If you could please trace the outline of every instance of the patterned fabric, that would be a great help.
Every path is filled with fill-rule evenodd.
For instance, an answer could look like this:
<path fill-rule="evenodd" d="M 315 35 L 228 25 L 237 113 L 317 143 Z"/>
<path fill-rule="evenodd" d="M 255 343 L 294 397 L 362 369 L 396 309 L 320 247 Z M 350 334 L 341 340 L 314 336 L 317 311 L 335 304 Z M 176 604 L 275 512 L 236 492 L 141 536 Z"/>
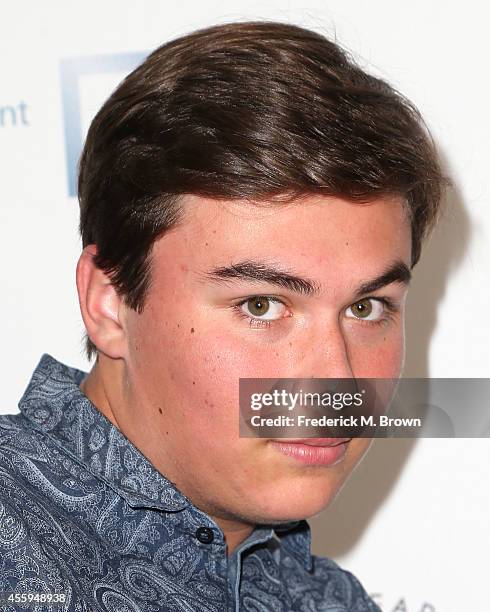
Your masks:
<path fill-rule="evenodd" d="M 19 405 L 20 414 L 0 416 L 0 593 L 63 593 L 66 599 L 61 605 L 0 603 L 0 609 L 10 612 L 18 610 L 88 612 L 233 612 L 242 611 L 265 612 L 379 612 L 356 578 L 328 559 L 310 556 L 310 530 L 305 520 L 277 527 L 258 526 L 249 538 L 228 558 L 223 534 L 217 524 L 179 492 L 86 397 L 78 386 L 86 375 L 44 354 Z"/>

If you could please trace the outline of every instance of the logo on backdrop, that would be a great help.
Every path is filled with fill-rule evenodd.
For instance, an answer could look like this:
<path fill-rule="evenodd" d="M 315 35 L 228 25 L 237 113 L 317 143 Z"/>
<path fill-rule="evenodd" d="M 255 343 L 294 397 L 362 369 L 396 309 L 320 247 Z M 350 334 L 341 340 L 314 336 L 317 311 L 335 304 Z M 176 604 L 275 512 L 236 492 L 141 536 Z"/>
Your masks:
<path fill-rule="evenodd" d="M 19 101 L 7 104 L 0 104 L 0 128 L 12 128 L 29 126 L 29 107 L 25 101 L 19 99 Z"/>
<path fill-rule="evenodd" d="M 141 52 L 91 56 L 75 58 L 66 58 L 61 61 L 60 69 L 66 157 L 69 197 L 75 197 L 77 190 L 76 185 L 77 165 L 82 149 L 88 124 L 102 104 L 117 84 L 143 60 L 146 54 Z"/>
<path fill-rule="evenodd" d="M 413 605 L 413 602 L 409 604 L 409 599 L 404 597 L 395 598 L 394 600 L 386 601 L 380 593 L 370 593 L 370 595 L 373 600 L 381 608 L 383 612 L 436 612 L 436 608 L 432 603 L 424 602 Z"/>

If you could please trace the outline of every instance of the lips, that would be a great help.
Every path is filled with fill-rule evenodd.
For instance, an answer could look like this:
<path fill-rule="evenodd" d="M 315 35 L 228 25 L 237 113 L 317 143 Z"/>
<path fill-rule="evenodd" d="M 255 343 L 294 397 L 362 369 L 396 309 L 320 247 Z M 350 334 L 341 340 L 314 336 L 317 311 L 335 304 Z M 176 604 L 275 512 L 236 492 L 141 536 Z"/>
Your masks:
<path fill-rule="evenodd" d="M 289 462 L 298 463 L 310 466 L 334 466 L 342 461 L 346 453 L 351 438 L 314 438 L 310 439 L 281 440 L 273 439 L 269 440 L 270 446 L 276 451 L 287 457 Z"/>
<path fill-rule="evenodd" d="M 301 444 L 311 446 L 332 447 L 349 442 L 352 438 L 307 438 L 305 439 L 281 439 L 281 442 L 289 444 Z"/>

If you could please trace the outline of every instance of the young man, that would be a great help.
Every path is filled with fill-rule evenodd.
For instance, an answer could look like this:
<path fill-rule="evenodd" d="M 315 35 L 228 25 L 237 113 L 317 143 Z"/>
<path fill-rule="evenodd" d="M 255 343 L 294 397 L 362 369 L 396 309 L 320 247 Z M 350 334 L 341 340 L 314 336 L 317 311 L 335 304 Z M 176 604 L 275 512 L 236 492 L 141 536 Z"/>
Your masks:
<path fill-rule="evenodd" d="M 79 189 L 83 250 L 77 269 L 77 285 L 90 354 L 98 356 L 88 376 L 44 355 L 20 404 L 21 415 L 2 416 L 0 423 L 0 589 L 3 593 L 55 593 L 64 610 L 157 611 L 318 610 L 362 612 L 378 610 L 356 578 L 330 560 L 310 556 L 308 518 L 326 508 L 367 449 L 367 439 L 263 439 L 238 437 L 239 378 L 399 377 L 404 357 L 403 309 L 411 269 L 419 259 L 422 241 L 437 216 L 442 179 L 433 146 L 414 107 L 388 85 L 362 72 L 339 47 L 318 34 L 286 24 L 248 22 L 207 28 L 161 46 L 117 88 L 92 122 L 80 164 Z M 14 602 L 7 609 L 24 609 Z"/>

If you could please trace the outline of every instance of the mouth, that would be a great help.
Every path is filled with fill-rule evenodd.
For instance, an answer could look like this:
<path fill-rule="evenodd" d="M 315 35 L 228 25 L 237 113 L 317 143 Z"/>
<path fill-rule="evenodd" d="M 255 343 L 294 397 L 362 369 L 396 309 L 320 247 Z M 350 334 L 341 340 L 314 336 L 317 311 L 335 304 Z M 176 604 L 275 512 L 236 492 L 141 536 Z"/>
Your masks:
<path fill-rule="evenodd" d="M 315 465 L 332 466 L 342 461 L 348 447 L 351 438 L 311 438 L 309 439 L 296 439 L 292 440 L 282 439 L 281 440 L 273 439 L 269 440 L 270 445 L 277 451 L 290 458 L 295 461 L 308 465 Z"/>

